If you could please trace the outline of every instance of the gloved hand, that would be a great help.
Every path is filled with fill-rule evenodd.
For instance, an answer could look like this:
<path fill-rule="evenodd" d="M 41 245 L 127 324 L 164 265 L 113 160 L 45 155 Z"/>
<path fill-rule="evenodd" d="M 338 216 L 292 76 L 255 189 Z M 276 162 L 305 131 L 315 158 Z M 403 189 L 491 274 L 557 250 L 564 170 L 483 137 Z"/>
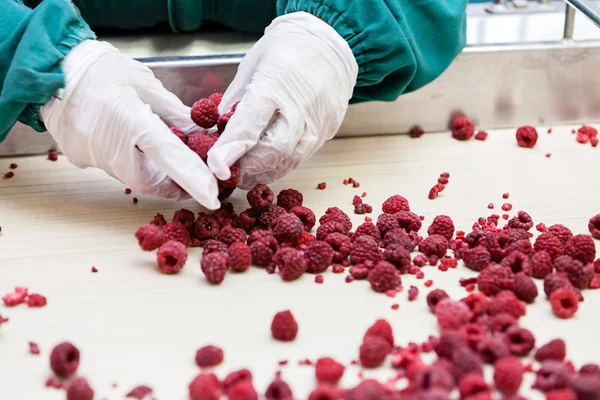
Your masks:
<path fill-rule="evenodd" d="M 55 98 L 41 108 L 40 117 L 66 157 L 75 165 L 81 168 L 92 167 L 100 168 L 137 192 L 178 200 L 192 197 L 209 209 L 219 209 L 217 181 L 204 162 L 170 131 L 169 126 L 175 126 L 187 133 L 197 129 L 190 118 L 190 110 L 174 95 L 165 89 L 146 66 L 122 54 L 109 43 L 87 40 L 73 48 L 61 64 L 66 78 L 66 88 L 58 92 Z"/>
<path fill-rule="evenodd" d="M 239 159 L 240 165 L 240 187 L 249 188 L 258 183 L 270 183 L 285 175 L 314 154 L 324 143 L 335 135 L 343 120 L 357 79 L 358 65 L 348 43 L 328 24 L 314 16 L 303 11 L 278 17 L 266 30 L 265 34 L 247 54 L 240 65 L 236 77 L 225 93 L 219 108 L 221 114 L 228 112 L 235 103 L 240 101 L 223 134 L 208 154 L 208 166 L 219 179 L 226 180 L 230 175 L 229 167 Z"/>

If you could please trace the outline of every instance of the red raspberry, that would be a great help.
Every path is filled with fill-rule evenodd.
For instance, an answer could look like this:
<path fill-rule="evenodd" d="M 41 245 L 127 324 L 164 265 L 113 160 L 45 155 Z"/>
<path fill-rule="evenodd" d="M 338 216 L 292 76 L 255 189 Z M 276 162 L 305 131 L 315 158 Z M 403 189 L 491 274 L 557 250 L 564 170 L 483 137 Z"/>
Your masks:
<path fill-rule="evenodd" d="M 383 257 L 385 261 L 389 262 L 397 268 L 401 273 L 407 271 L 411 264 L 410 253 L 401 244 L 395 243 L 391 243 L 386 247 L 385 252 Z"/>
<path fill-rule="evenodd" d="M 362 235 L 353 241 L 352 247 L 350 253 L 350 260 L 353 265 L 365 263 L 363 262 L 368 261 L 376 262 L 380 260 L 381 254 L 379 250 L 379 244 L 377 240 L 370 236 L 366 235 Z M 408 263 L 410 263 L 410 257 L 406 251 L 408 258 Z"/>
<path fill-rule="evenodd" d="M 597 364 L 589 363 L 581 366 L 580 371 L 579 369 L 579 374 L 583 376 L 584 375 L 595 375 L 600 376 L 600 366 Z"/>
<path fill-rule="evenodd" d="M 219 134 L 222 134 L 225 130 L 230 120 L 234 113 L 233 112 L 230 112 L 220 115 L 217 121 L 217 127 Z"/>
<path fill-rule="evenodd" d="M 525 126 L 517 129 L 516 134 L 516 138 L 517 142 L 520 147 L 529 148 L 534 147 L 536 143 L 538 138 L 538 134 L 535 128 L 531 126 Z"/>
<path fill-rule="evenodd" d="M 194 152 L 205 162 L 207 161 L 207 154 L 210 149 L 214 146 L 218 139 L 218 135 L 212 134 L 206 134 L 201 132 L 199 133 L 195 133 L 188 135 L 188 147 Z"/>
<path fill-rule="evenodd" d="M 258 400 L 258 395 L 251 382 L 246 380 L 239 382 L 232 387 L 227 393 L 228 399 L 231 400 Z"/>
<path fill-rule="evenodd" d="M 547 251 L 543 250 L 538 252 L 537 252 L 531 256 L 532 272 L 533 277 L 540 279 L 542 279 L 553 272 L 554 268 L 554 265 L 552 261 L 552 258 Z"/>
<path fill-rule="evenodd" d="M 411 383 L 411 388 L 417 391 L 421 391 L 433 388 L 443 389 L 449 392 L 453 390 L 454 386 L 454 378 L 450 370 L 450 366 L 446 363 L 438 362 L 417 371 Z"/>
<path fill-rule="evenodd" d="M 539 362 L 543 362 L 549 360 L 564 361 L 566 354 L 566 346 L 565 342 L 561 339 L 554 339 L 542 346 L 536 351 L 535 356 L 535 360 Z"/>
<path fill-rule="evenodd" d="M 475 129 L 474 125 L 468 118 L 464 117 L 456 118 L 452 124 L 452 137 L 458 140 L 464 141 L 470 139 L 474 135 Z"/>
<path fill-rule="evenodd" d="M 303 202 L 303 195 L 298 191 L 294 189 L 285 189 L 280 192 L 277 196 L 277 205 L 285 209 L 289 212 L 293 208 L 297 206 L 302 206 Z"/>
<path fill-rule="evenodd" d="M 212 100 L 208 99 L 201 99 L 194 103 L 191 109 L 191 120 L 199 126 L 207 129 L 213 127 L 216 123 L 219 117 L 219 112 L 216 104 Z"/>
<path fill-rule="evenodd" d="M 516 357 L 507 357 L 497 361 L 494 366 L 494 382 L 498 390 L 505 395 L 513 395 L 517 393 L 522 383 L 525 370 L 520 360 Z"/>
<path fill-rule="evenodd" d="M 247 233 L 255 226 L 258 214 L 257 215 L 253 209 L 248 209 L 240 213 L 235 223 L 235 226 L 245 230 Z"/>
<path fill-rule="evenodd" d="M 340 233 L 346 235 L 347 232 L 345 228 L 341 223 L 337 222 L 327 222 L 327 223 L 320 225 L 316 233 L 316 238 L 319 240 L 325 240 L 330 234 L 335 233 Z"/>
<path fill-rule="evenodd" d="M 220 284 L 224 280 L 226 273 L 228 269 L 228 257 L 227 253 L 215 252 L 202 257 L 200 264 L 201 264 L 201 269 L 205 276 L 208 282 L 212 284 Z"/>
<path fill-rule="evenodd" d="M 274 194 L 271 189 L 267 186 L 263 184 L 258 184 L 247 193 L 247 198 L 248 202 L 253 209 L 259 211 L 263 211 L 269 208 L 269 207 L 273 202 Z"/>
<path fill-rule="evenodd" d="M 336 207 L 331 207 L 326 210 L 324 215 L 320 217 L 319 222 L 322 225 L 328 222 L 339 222 L 343 225 L 348 233 L 352 228 L 352 223 L 348 215 L 338 208 Z"/>
<path fill-rule="evenodd" d="M 221 400 L 222 392 L 221 384 L 215 374 L 211 373 L 201 373 L 192 380 L 188 387 L 190 400 Z"/>
<path fill-rule="evenodd" d="M 377 381 L 373 379 L 366 379 L 352 389 L 346 392 L 344 399 L 351 400 L 363 400 L 386 399 L 390 399 L 395 398 L 393 393 L 389 390 L 383 385 Z"/>
<path fill-rule="evenodd" d="M 259 229 L 254 229 L 250 234 L 245 242 L 249 245 L 253 244 L 252 243 L 265 237 L 272 237 L 272 232 L 267 230 Z"/>
<path fill-rule="evenodd" d="M 433 255 L 442 258 L 446 253 L 449 245 L 447 240 L 444 236 L 438 235 L 431 235 L 419 243 L 419 251 L 423 253 L 429 257 Z"/>
<path fill-rule="evenodd" d="M 482 360 L 486 363 L 493 364 L 499 360 L 506 357 L 511 356 L 510 351 L 504 339 L 501 335 L 495 335 L 486 337 L 479 343 L 477 347 L 477 351 Z"/>
<path fill-rule="evenodd" d="M 290 248 L 280 248 L 274 256 L 273 260 L 278 268 L 281 278 L 285 281 L 291 281 L 300 277 L 307 269 L 307 262 L 302 253 L 296 249 Z"/>
<path fill-rule="evenodd" d="M 518 215 L 514 217 L 508 222 L 507 227 L 514 229 L 523 229 L 527 231 L 533 227 L 534 223 L 532 219 L 529 214 L 523 211 L 518 211 Z"/>
<path fill-rule="evenodd" d="M 329 244 L 323 241 L 315 241 L 310 243 L 304 253 L 304 256 L 307 262 L 307 272 L 318 274 L 324 272 L 333 262 L 334 251 Z"/>
<path fill-rule="evenodd" d="M 157 252 L 157 264 L 160 271 L 166 274 L 173 274 L 179 272 L 185 265 L 188 256 L 186 247 L 178 241 L 170 240 L 161 245 Z"/>
<path fill-rule="evenodd" d="M 525 273 L 526 275 L 531 276 L 532 274 L 532 267 L 531 262 L 529 256 L 526 255 L 519 251 L 515 251 L 508 255 L 502 260 L 500 265 L 511 270 L 514 274 L 521 272 Z"/>
<path fill-rule="evenodd" d="M 360 280 L 362 280 L 367 279 L 370 269 L 368 268 L 364 265 L 355 265 L 355 266 L 350 267 L 349 272 L 353 279 Z"/>
<path fill-rule="evenodd" d="M 385 234 L 384 238 L 381 243 L 381 247 L 385 248 L 389 245 L 393 243 L 399 244 L 403 246 L 409 253 L 413 251 L 417 244 L 418 240 L 416 233 L 408 234 L 403 230 L 401 229 L 396 229 L 389 231 Z"/>
<path fill-rule="evenodd" d="M 570 374 L 564 363 L 555 361 L 544 361 L 536 372 L 536 378 L 532 388 L 543 392 L 547 392 L 568 387 L 569 383 L 571 379 Z"/>
<path fill-rule="evenodd" d="M 455 330 L 460 328 L 471 321 L 473 314 L 468 306 L 461 302 L 456 302 L 449 299 L 442 299 L 436 306 L 434 310 L 440 330 Z"/>
<path fill-rule="evenodd" d="M 584 264 L 593 263 L 596 253 L 595 245 L 593 239 L 588 235 L 579 234 L 574 236 L 565 246 L 564 250 L 564 254 L 570 256 L 574 259 L 578 260 Z"/>
<path fill-rule="evenodd" d="M 486 312 L 489 302 L 488 298 L 481 292 L 475 292 L 470 294 L 466 297 L 462 299 L 461 298 L 461 302 L 465 303 L 469 308 L 475 315 L 480 315 Z"/>
<path fill-rule="evenodd" d="M 268 266 L 271 262 L 278 247 L 277 241 L 274 237 L 270 236 L 266 236 L 262 238 L 253 242 L 249 246 L 251 251 L 253 263 L 259 266 Z"/>
<path fill-rule="evenodd" d="M 573 289 L 569 288 L 557 288 L 550 296 L 550 301 L 552 308 L 553 312 L 557 317 L 567 319 L 572 317 L 578 310 L 578 298 L 577 294 Z"/>
<path fill-rule="evenodd" d="M 577 395 L 572 389 L 568 388 L 567 389 L 563 389 L 553 390 L 546 393 L 546 395 L 545 399 L 548 400 L 577 400 Z"/>
<path fill-rule="evenodd" d="M 186 247 L 190 246 L 191 240 L 190 235 L 188 231 L 185 226 L 180 223 L 176 222 L 171 222 L 162 227 L 162 233 L 164 238 L 164 242 L 167 242 L 173 240 L 177 241 L 181 243 Z"/>
<path fill-rule="evenodd" d="M 572 389 L 576 394 L 577 399 L 597 399 L 600 395 L 600 377 L 592 376 L 574 376 L 571 380 L 570 384 Z"/>
<path fill-rule="evenodd" d="M 217 106 L 219 106 L 223 97 L 223 93 L 217 92 L 213 92 L 208 98 L 208 100 L 210 100 Z"/>
<path fill-rule="evenodd" d="M 480 271 L 487 267 L 491 263 L 491 258 L 490 254 L 484 246 L 478 246 L 473 248 L 465 250 L 462 254 L 462 258 L 465 265 L 468 268 L 475 271 Z"/>
<path fill-rule="evenodd" d="M 219 190 L 220 200 L 227 198 L 232 194 L 234 189 L 238 186 L 239 182 L 240 166 L 236 161 L 230 168 L 230 177 L 225 181 L 218 181 L 219 186 Z"/>
<path fill-rule="evenodd" d="M 341 262 L 345 260 L 348 256 L 352 248 L 352 244 L 350 238 L 344 234 L 338 233 L 331 233 L 325 238 L 325 242 L 331 246 L 334 251 L 333 262 Z"/>
<path fill-rule="evenodd" d="M 458 385 L 460 396 L 461 394 L 461 399 L 481 399 L 486 398 L 481 396 L 491 396 L 491 389 L 482 376 L 478 374 L 474 373 L 470 373 L 463 376 Z"/>
<path fill-rule="evenodd" d="M 465 375 L 471 373 L 475 373 L 483 376 L 483 368 L 481 360 L 477 354 L 467 346 L 465 346 L 456 349 L 453 353 L 451 361 L 452 363 L 452 371 L 456 379 L 458 380 Z"/>
<path fill-rule="evenodd" d="M 520 357 L 528 355 L 531 350 L 535 347 L 535 339 L 532 333 L 528 330 L 519 327 L 515 325 L 508 328 L 505 333 L 505 340 L 507 344 L 512 355 L 518 356 Z"/>
<path fill-rule="evenodd" d="M 317 382 L 322 383 L 327 383 L 332 385 L 336 385 L 342 377 L 344 373 L 345 367 L 333 359 L 329 357 L 325 357 L 317 360 L 315 367 L 315 374 Z"/>
<path fill-rule="evenodd" d="M 459 349 L 465 347 L 469 347 L 465 337 L 458 331 L 443 331 L 434 347 L 434 350 L 440 359 L 452 359 L 455 352 Z"/>
<path fill-rule="evenodd" d="M 517 324 L 517 320 L 513 315 L 505 313 L 501 313 L 503 314 L 498 314 L 492 317 L 490 324 L 490 329 L 492 333 L 503 333 L 511 327 Z"/>
<path fill-rule="evenodd" d="M 554 224 L 556 225 L 553 225 L 548 228 L 548 232 L 551 233 L 557 237 L 561 242 L 563 246 L 565 246 L 573 236 L 571 230 L 563 225 L 559 224 Z"/>
<path fill-rule="evenodd" d="M 377 225 L 376 225 L 380 232 L 383 237 L 387 232 L 401 228 L 396 217 L 394 214 L 380 214 L 377 220 Z"/>
<path fill-rule="evenodd" d="M 196 364 L 200 367 L 213 367 L 218 365 L 222 363 L 224 358 L 223 350 L 216 346 L 208 345 L 210 346 L 205 346 L 197 350 L 196 354 L 195 359 Z"/>
<path fill-rule="evenodd" d="M 248 381 L 252 382 L 253 377 L 251 372 L 247 369 L 240 369 L 229 373 L 223 381 L 222 386 L 225 393 L 228 393 L 234 386 L 240 382 L 244 381 Z"/>
<path fill-rule="evenodd" d="M 180 223 L 186 227 L 186 229 L 190 230 L 195 220 L 195 214 L 191 211 L 183 208 L 175 212 L 173 217 L 172 222 L 176 222 Z"/>
<path fill-rule="evenodd" d="M 425 132 L 421 126 L 418 125 L 412 126 L 409 131 L 409 136 L 412 138 L 418 138 L 424 134 Z"/>
<path fill-rule="evenodd" d="M 234 243 L 239 242 L 244 243 L 246 239 L 246 234 L 244 230 L 240 228 L 234 228 L 230 226 L 226 226 L 219 232 L 216 238 L 219 241 L 227 245 L 228 246 Z"/>
<path fill-rule="evenodd" d="M 300 206 L 296 206 L 290 209 L 290 213 L 294 214 L 300 219 L 304 226 L 304 231 L 310 232 L 316 223 L 316 217 L 312 210 L 306 207 Z"/>
<path fill-rule="evenodd" d="M 366 235 L 370 236 L 379 242 L 381 237 L 379 229 L 371 222 L 365 222 L 359 226 L 358 226 L 354 234 L 351 239 L 353 243 L 359 236 Z"/>
<path fill-rule="evenodd" d="M 521 302 L 512 291 L 505 290 L 498 293 L 490 302 L 488 306 L 488 314 L 493 316 L 494 315 L 502 313 L 508 313 L 516 317 L 517 319 L 526 314 L 526 308 L 525 303 Z"/>
<path fill-rule="evenodd" d="M 162 228 L 167 223 L 162 213 L 157 213 L 154 217 L 152 221 L 150 221 L 150 224 L 155 225 Z"/>
<path fill-rule="evenodd" d="M 126 394 L 125 398 L 133 398 L 139 400 L 143 400 L 149 396 L 153 393 L 153 389 L 150 387 L 143 385 L 139 385 L 134 388 Z M 115 385 L 114 383 L 113 386 Z"/>
<path fill-rule="evenodd" d="M 402 211 L 410 211 L 410 206 L 408 200 L 404 197 L 400 195 L 394 195 L 385 200 L 382 206 L 382 211 L 387 214 L 393 214 Z"/>
<path fill-rule="evenodd" d="M 588 224 L 588 228 L 591 235 L 595 238 L 600 239 L 600 214 L 597 214 L 591 218 L 590 219 Z"/>
<path fill-rule="evenodd" d="M 484 237 L 485 233 L 481 230 L 475 230 L 466 235 L 465 240 L 466 242 L 469 246 L 469 248 L 473 248 L 478 246 L 478 245 L 482 244 Z"/>
<path fill-rule="evenodd" d="M 408 292 L 408 299 L 409 301 L 413 301 L 417 298 L 419 291 L 417 287 L 413 286 L 411 286 Z"/>
<path fill-rule="evenodd" d="M 374 324 L 370 326 L 363 337 L 364 342 L 368 336 L 378 336 L 383 338 L 389 343 L 390 347 L 394 347 L 394 340 L 393 331 L 391 325 L 384 319 L 377 319 Z"/>
<path fill-rule="evenodd" d="M 187 137 L 183 131 L 176 127 L 171 127 L 170 129 L 172 133 L 178 137 L 184 144 L 187 144 Z"/>
<path fill-rule="evenodd" d="M 58 152 L 55 150 L 49 150 L 48 153 L 48 159 L 51 161 L 57 161 L 58 157 Z"/>
<path fill-rule="evenodd" d="M 401 284 L 401 280 L 394 266 L 388 262 L 380 261 L 375 266 L 369 273 L 367 278 L 373 290 L 380 293 L 384 293 L 389 290 L 394 290 Z"/>
<path fill-rule="evenodd" d="M 75 373 L 79 366 L 80 354 L 79 350 L 75 346 L 68 342 L 63 342 L 54 347 L 50 355 L 50 364 L 51 368 L 56 375 L 61 378 L 69 378 Z"/>
<path fill-rule="evenodd" d="M 412 212 L 408 211 L 401 211 L 394 213 L 394 215 L 398 221 L 399 227 L 408 233 L 414 232 L 418 232 L 421 228 L 422 224 L 421 220 L 418 215 Z"/>
<path fill-rule="evenodd" d="M 534 246 L 536 253 L 541 251 L 545 251 L 551 256 L 553 260 L 559 256 L 563 254 L 563 246 L 560 240 L 555 236 L 551 233 L 547 232 L 549 233 L 544 233 L 537 237 Z"/>
<path fill-rule="evenodd" d="M 285 242 L 290 243 L 296 243 L 299 238 L 301 237 L 304 232 L 304 226 L 301 220 L 293 213 L 287 213 L 280 216 L 272 222 L 271 229 L 275 238 L 281 243 Z"/>
<path fill-rule="evenodd" d="M 285 209 L 275 205 L 271 205 L 259 215 L 258 220 L 261 225 L 267 228 L 271 227 L 272 222 L 282 215 L 286 214 Z"/>
<path fill-rule="evenodd" d="M 289 386 L 286 382 L 282 380 L 277 378 L 269 385 L 265 393 L 266 400 L 293 400 L 293 394 Z"/>
<path fill-rule="evenodd" d="M 437 215 L 434 219 L 427 231 L 428 235 L 439 235 L 444 236 L 447 240 L 451 240 L 454 234 L 454 225 L 452 220 L 449 216 L 445 215 Z"/>
<path fill-rule="evenodd" d="M 521 272 L 515 275 L 512 286 L 512 290 L 518 299 L 523 301 L 527 303 L 533 303 L 538 294 L 538 290 L 536 285 L 533 281 L 531 277 L 524 273 Z"/>
<path fill-rule="evenodd" d="M 479 325 L 475 323 L 465 324 L 461 329 L 461 332 L 467 340 L 468 344 L 473 350 L 477 351 L 478 345 L 487 337 L 487 332 L 482 325 Z"/>
<path fill-rule="evenodd" d="M 564 269 L 564 273 L 574 287 L 579 289 L 583 289 L 587 288 L 589 284 L 594 277 L 594 271 L 592 266 L 586 266 L 584 267 L 582 263 L 574 259 L 573 262 L 566 265 Z"/>
<path fill-rule="evenodd" d="M 94 390 L 90 386 L 86 379 L 82 377 L 76 377 L 69 385 L 66 395 L 66 400 L 93 400 L 94 396 Z"/>
<path fill-rule="evenodd" d="M 429 293 L 426 298 L 426 299 L 428 306 L 433 313 L 438 303 L 444 299 L 449 298 L 449 297 L 445 291 L 441 289 L 435 289 Z"/>
<path fill-rule="evenodd" d="M 298 249 L 305 250 L 308 245 L 313 242 L 316 241 L 316 237 L 308 232 L 304 231 L 302 235 L 298 240 Z"/>
<path fill-rule="evenodd" d="M 518 241 L 524 240 L 529 241 L 529 236 L 526 230 L 518 228 L 508 228 L 507 234 L 508 240 L 509 245 L 514 243 Z"/>
<path fill-rule="evenodd" d="M 298 325 L 294 318 L 292 314 L 289 310 L 285 310 L 277 313 L 274 317 L 271 326 L 271 333 L 273 338 L 280 341 L 292 341 L 296 338 L 298 331 Z"/>
<path fill-rule="evenodd" d="M 559 273 L 554 273 L 547 276 L 544 280 L 544 291 L 547 297 L 550 298 L 550 295 L 556 290 L 560 288 L 572 288 L 572 286 L 565 274 Z"/>
<path fill-rule="evenodd" d="M 529 240 L 518 240 L 508 245 L 504 250 L 505 257 L 509 256 L 512 252 L 518 251 L 529 257 L 533 252 L 533 248 Z"/>
<path fill-rule="evenodd" d="M 222 253 L 227 252 L 228 246 L 223 243 L 216 240 L 210 239 L 202 243 L 203 249 L 202 256 L 205 256 L 209 254 L 217 252 L 221 252 Z"/>
<path fill-rule="evenodd" d="M 327 385 L 322 385 L 312 390 L 307 399 L 308 400 L 336 400 L 340 398 L 340 395 L 337 389 L 331 386 Z"/>
<path fill-rule="evenodd" d="M 233 242 L 227 250 L 229 261 L 229 265 L 232 270 L 236 272 L 244 272 L 251 266 L 252 262 L 252 255 L 249 246 L 244 243 L 240 242 Z"/>
<path fill-rule="evenodd" d="M 391 352 L 392 348 L 386 339 L 380 336 L 370 335 L 365 337 L 359 351 L 359 357 L 361 364 L 364 368 L 376 368 L 382 365 L 387 355 Z"/>
<path fill-rule="evenodd" d="M 493 296 L 503 290 L 511 288 L 514 275 L 510 269 L 500 265 L 492 264 L 480 272 L 477 281 L 478 287 L 480 291 L 488 296 Z"/>

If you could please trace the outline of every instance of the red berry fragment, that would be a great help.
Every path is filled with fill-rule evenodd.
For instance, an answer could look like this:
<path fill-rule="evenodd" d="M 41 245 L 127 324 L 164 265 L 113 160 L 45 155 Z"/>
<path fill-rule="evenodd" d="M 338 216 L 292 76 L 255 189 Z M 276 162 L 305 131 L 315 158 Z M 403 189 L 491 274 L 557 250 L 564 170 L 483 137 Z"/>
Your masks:
<path fill-rule="evenodd" d="M 46 305 L 47 301 L 46 297 L 43 296 L 39 294 L 34 293 L 30 293 L 26 301 L 27 305 L 30 307 L 42 307 Z"/>
<path fill-rule="evenodd" d="M 5 173 L 3 177 L 5 179 L 10 179 L 14 176 L 14 172 L 10 171 L 6 173 Z"/>
<path fill-rule="evenodd" d="M 187 137 L 183 131 L 176 127 L 170 127 L 171 132 L 176 136 L 185 144 L 187 144 Z"/>
<path fill-rule="evenodd" d="M 159 226 L 152 224 L 142 225 L 135 233 L 135 236 L 138 241 L 139 246 L 145 251 L 152 251 L 156 249 L 162 245 L 164 241 L 164 236 Z"/>
<path fill-rule="evenodd" d="M 423 128 L 419 125 L 414 125 L 416 126 L 411 127 L 409 131 L 409 136 L 412 138 L 418 138 L 422 136 L 425 132 Z"/>
<path fill-rule="evenodd" d="M 216 104 L 212 100 L 208 99 L 201 99 L 194 103 L 191 109 L 191 118 L 195 124 L 203 128 L 207 129 L 213 127 L 216 123 L 219 117 L 219 112 Z"/>
<path fill-rule="evenodd" d="M 565 319 L 570 318 L 577 312 L 578 308 L 578 297 L 576 293 L 573 289 L 569 288 L 559 288 L 554 291 L 550 296 L 550 301 L 552 308 L 553 312 L 557 317 Z"/>
<path fill-rule="evenodd" d="M 525 126 L 517 129 L 516 135 L 517 143 L 520 147 L 529 148 L 534 147 L 536 143 L 538 138 L 538 134 L 535 128 L 531 126 Z"/>
<path fill-rule="evenodd" d="M 271 333 L 273 338 L 280 341 L 292 341 L 296 338 L 298 331 L 298 325 L 294 318 L 292 314 L 289 310 L 285 310 L 277 313 L 274 317 L 271 326 Z"/>
<path fill-rule="evenodd" d="M 479 131 L 475 136 L 474 138 L 477 140 L 484 141 L 487 139 L 488 135 L 488 133 L 484 131 Z"/>
<path fill-rule="evenodd" d="M 166 274 L 173 274 L 179 272 L 185 265 L 188 256 L 186 247 L 180 242 L 174 240 L 170 240 L 161 245 L 157 252 L 157 264 L 160 271 Z"/>
<path fill-rule="evenodd" d="M 212 284 L 220 284 L 224 280 L 228 267 L 229 262 L 227 253 L 214 252 L 203 256 L 200 263 L 202 272 L 203 272 L 208 282 Z"/>
<path fill-rule="evenodd" d="M 525 370 L 520 360 L 516 357 L 506 357 L 497 361 L 494 366 L 494 382 L 498 390 L 505 395 L 513 395 L 517 393 L 522 383 Z"/>
<path fill-rule="evenodd" d="M 66 395 L 66 400 L 93 400 L 94 396 L 94 390 L 90 386 L 85 378 L 81 377 L 76 377 L 69 385 Z"/>
<path fill-rule="evenodd" d="M 57 161 L 58 157 L 58 152 L 55 150 L 49 150 L 48 155 L 48 160 L 53 161 Z"/>
<path fill-rule="evenodd" d="M 190 383 L 188 387 L 190 400 L 220 400 L 223 392 L 222 389 L 221 384 L 216 376 L 212 373 L 201 373 L 194 378 Z"/>
<path fill-rule="evenodd" d="M 561 339 L 554 339 L 544 345 L 537 350 L 535 354 L 535 361 L 542 362 L 550 360 L 560 361 L 564 361 L 566 354 L 566 346 L 565 342 Z"/>
<path fill-rule="evenodd" d="M 452 137 L 458 140 L 464 141 L 470 139 L 474 135 L 475 129 L 474 125 L 468 118 L 464 117 L 456 118 L 452 124 Z"/>
<path fill-rule="evenodd" d="M 336 385 L 342 377 L 344 373 L 345 367 L 333 359 L 329 357 L 325 357 L 317 360 L 315 367 L 315 374 L 317 382 L 321 383 L 325 383 L 333 385 Z"/>
<path fill-rule="evenodd" d="M 35 355 L 39 355 L 40 354 L 40 350 L 38 344 L 30 341 L 28 344 L 29 344 L 29 349 L 31 354 Z"/>
<path fill-rule="evenodd" d="M 258 395 L 256 391 L 253 386 L 251 381 L 246 380 L 237 383 L 227 392 L 228 400 L 258 400 Z"/>
<path fill-rule="evenodd" d="M 326 182 L 322 182 L 318 184 L 317 187 L 320 190 L 325 190 L 326 188 L 326 184 L 327 186 Z"/>
<path fill-rule="evenodd" d="M 10 307 L 15 306 L 24 302 L 28 294 L 28 289 L 23 287 L 15 287 L 14 291 L 13 293 L 9 293 L 2 297 L 2 299 L 5 305 Z"/>
<path fill-rule="evenodd" d="M 9 167 L 10 169 L 14 169 L 18 168 L 18 165 L 15 163 L 11 163 Z"/>
<path fill-rule="evenodd" d="M 79 366 L 80 352 L 75 346 L 68 342 L 63 342 L 54 347 L 50 355 L 50 364 L 51 368 L 58 377 L 63 378 L 68 378 L 74 374 Z"/>
<path fill-rule="evenodd" d="M 151 387 L 144 385 L 139 385 L 134 388 L 126 394 L 125 398 L 133 398 L 137 400 L 143 400 L 148 396 L 149 396 L 153 393 L 153 389 Z"/>
<path fill-rule="evenodd" d="M 197 350 L 196 354 L 195 359 L 196 364 L 200 367 L 213 367 L 217 365 L 221 364 L 224 358 L 224 354 L 222 349 L 215 346 L 209 345 L 201 348 Z"/>

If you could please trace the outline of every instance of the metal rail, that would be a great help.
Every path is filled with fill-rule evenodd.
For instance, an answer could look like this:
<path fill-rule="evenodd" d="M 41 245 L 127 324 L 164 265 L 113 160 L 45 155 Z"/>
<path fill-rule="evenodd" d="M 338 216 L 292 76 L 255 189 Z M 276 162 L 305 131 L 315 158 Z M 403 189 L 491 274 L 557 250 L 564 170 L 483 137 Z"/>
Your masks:
<path fill-rule="evenodd" d="M 600 7 L 590 0 L 566 0 L 567 3 L 579 11 L 584 15 L 593 23 L 598 27 L 600 27 Z M 569 15 L 569 7 L 567 7 L 566 21 L 568 21 Z"/>

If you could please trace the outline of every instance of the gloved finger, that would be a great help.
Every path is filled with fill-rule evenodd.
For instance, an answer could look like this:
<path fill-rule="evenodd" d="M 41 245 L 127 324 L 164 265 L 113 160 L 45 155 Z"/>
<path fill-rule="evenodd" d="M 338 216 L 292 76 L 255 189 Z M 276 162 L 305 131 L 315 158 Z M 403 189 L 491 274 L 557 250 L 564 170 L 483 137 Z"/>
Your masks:
<path fill-rule="evenodd" d="M 208 166 L 219 180 L 227 180 L 230 176 L 230 166 L 242 157 L 245 153 L 256 145 L 264 131 L 269 125 L 277 109 L 277 104 L 269 95 L 275 91 L 266 78 L 262 76 L 257 72 L 242 98 L 228 124 L 226 129 L 208 153 Z"/>

